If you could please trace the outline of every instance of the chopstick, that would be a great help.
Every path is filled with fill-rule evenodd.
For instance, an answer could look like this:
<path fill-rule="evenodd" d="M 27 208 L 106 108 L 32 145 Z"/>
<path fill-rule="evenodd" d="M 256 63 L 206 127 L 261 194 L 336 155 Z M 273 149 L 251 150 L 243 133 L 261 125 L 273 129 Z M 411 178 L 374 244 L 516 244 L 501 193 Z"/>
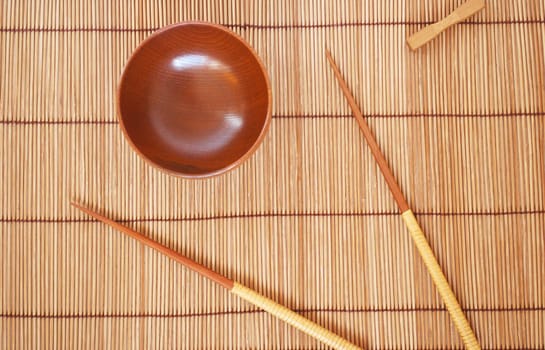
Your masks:
<path fill-rule="evenodd" d="M 87 214 L 151 248 L 165 255 L 197 273 L 217 283 L 232 293 L 249 302 L 255 305 L 301 331 L 319 340 L 325 344 L 335 349 L 360 349 L 360 348 L 341 337 L 304 317 L 247 287 L 244 286 L 198 263 L 128 227 L 93 211 L 73 201 L 72 205 Z"/>
<path fill-rule="evenodd" d="M 484 0 L 468 0 L 443 19 L 427 26 L 412 35 L 407 39 L 407 43 L 412 50 L 416 50 L 430 41 L 452 25 L 462 22 L 484 8 L 485 4 Z"/>
<path fill-rule="evenodd" d="M 398 206 L 402 217 L 421 256 L 438 290 L 467 349 L 480 349 L 480 346 L 475 335 L 456 298 L 427 240 L 397 182 L 373 134 L 365 120 L 351 92 L 333 58 L 329 50 L 326 50 L 326 56 L 333 70 L 335 77 L 338 82 L 345 97 L 346 98 L 364 136 L 377 163 Z"/>

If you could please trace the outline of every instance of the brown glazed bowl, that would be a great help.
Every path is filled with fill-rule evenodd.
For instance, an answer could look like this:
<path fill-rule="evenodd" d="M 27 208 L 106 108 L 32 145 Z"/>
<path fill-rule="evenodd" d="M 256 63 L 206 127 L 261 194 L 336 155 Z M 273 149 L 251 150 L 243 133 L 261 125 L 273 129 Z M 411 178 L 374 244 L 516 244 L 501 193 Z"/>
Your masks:
<path fill-rule="evenodd" d="M 269 127 L 271 116 L 271 90 L 267 74 L 262 63 L 250 46 L 234 33 L 219 25 L 199 22 L 188 22 L 168 26 L 156 32 L 140 44 L 126 65 L 118 89 L 118 111 L 121 126 L 129 142 L 136 151 L 151 164 L 172 174 L 190 178 L 205 178 L 223 173 L 238 166 L 254 152 L 262 141 Z"/>

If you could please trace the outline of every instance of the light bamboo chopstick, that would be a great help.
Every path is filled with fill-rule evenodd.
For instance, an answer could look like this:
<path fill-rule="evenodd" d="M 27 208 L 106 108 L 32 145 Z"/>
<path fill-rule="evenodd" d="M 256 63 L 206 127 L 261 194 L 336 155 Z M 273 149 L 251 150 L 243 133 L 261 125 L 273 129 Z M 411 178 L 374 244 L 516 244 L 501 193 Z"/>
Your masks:
<path fill-rule="evenodd" d="M 447 16 L 441 20 L 435 23 L 429 25 L 412 35 L 407 39 L 407 43 L 412 50 L 415 50 L 426 44 L 452 25 L 462 22 L 484 8 L 485 4 L 484 0 L 469 0 L 462 4 Z"/>
<path fill-rule="evenodd" d="M 394 198 L 397 203 L 403 219 L 422 258 L 442 298 L 467 349 L 480 349 L 480 346 L 475 335 L 458 302 L 455 295 L 442 271 L 432 250 L 404 196 L 391 170 L 359 108 L 330 52 L 326 49 L 326 56 L 333 70 L 335 76 L 346 98 L 364 136 Z"/>
<path fill-rule="evenodd" d="M 317 324 L 251 289 L 244 286 L 196 262 L 161 244 L 133 230 L 132 229 L 76 203 L 72 202 L 72 205 L 85 213 L 135 239 L 140 242 L 178 262 L 188 268 L 217 283 L 241 298 L 257 306 L 287 323 L 305 333 L 319 340 L 325 344 L 335 349 L 360 349 L 359 347 Z"/>

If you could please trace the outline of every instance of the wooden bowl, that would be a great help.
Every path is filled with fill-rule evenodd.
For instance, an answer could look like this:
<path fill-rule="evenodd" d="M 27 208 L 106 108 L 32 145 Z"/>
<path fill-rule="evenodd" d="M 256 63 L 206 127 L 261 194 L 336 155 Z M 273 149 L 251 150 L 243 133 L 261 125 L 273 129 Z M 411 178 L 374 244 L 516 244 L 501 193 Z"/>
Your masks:
<path fill-rule="evenodd" d="M 221 174 L 239 165 L 253 153 L 262 141 L 269 127 L 271 116 L 271 90 L 267 74 L 260 60 L 247 43 L 234 33 L 219 25 L 199 22 L 187 22 L 169 26 L 158 31 L 141 43 L 126 65 L 118 89 L 118 105 L 120 124 L 130 144 L 139 154 L 153 165 L 172 174 L 190 178 L 202 178 Z"/>

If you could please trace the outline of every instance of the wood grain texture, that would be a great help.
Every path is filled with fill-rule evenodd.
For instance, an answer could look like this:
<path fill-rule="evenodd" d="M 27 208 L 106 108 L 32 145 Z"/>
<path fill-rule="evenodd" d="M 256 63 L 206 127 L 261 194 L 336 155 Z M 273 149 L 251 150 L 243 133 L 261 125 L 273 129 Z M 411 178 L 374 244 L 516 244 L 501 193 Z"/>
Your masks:
<path fill-rule="evenodd" d="M 397 213 L 396 206 L 324 58 L 325 45 L 334 51 L 357 101 L 433 248 L 484 349 L 518 348 L 535 349 L 545 348 L 545 270 L 543 228 L 545 224 L 545 71 L 544 59 L 545 3 L 537 0 L 493 0 L 477 15 L 453 28 L 416 53 L 409 51 L 405 37 L 450 12 L 464 1 L 215 1 L 98 1 L 6 1 L 0 2 L 0 157 L 0 348 L 221 348 L 322 348 L 320 344 L 226 293 L 222 288 L 90 220 L 69 206 L 71 199 L 109 209 L 120 220 L 177 251 L 272 298 L 358 344 L 371 349 L 458 349 L 463 346 Z M 273 97 L 271 129 L 257 153 L 233 172 L 205 181 L 188 181 L 167 176 L 144 163 L 129 147 L 116 121 L 115 92 L 123 66 L 136 46 L 157 28 L 183 20 L 207 20 L 226 25 L 252 44 L 270 74 Z"/>
<path fill-rule="evenodd" d="M 120 124 L 129 142 L 138 154 L 155 166 L 171 174 L 189 178 L 204 178 L 221 174 L 234 168 L 250 157 L 261 143 L 269 128 L 271 117 L 271 94 L 268 76 L 259 58 L 245 41 L 223 26 L 200 22 L 183 22 L 157 31 L 140 44 L 126 64 L 118 86 L 118 107 Z"/>

